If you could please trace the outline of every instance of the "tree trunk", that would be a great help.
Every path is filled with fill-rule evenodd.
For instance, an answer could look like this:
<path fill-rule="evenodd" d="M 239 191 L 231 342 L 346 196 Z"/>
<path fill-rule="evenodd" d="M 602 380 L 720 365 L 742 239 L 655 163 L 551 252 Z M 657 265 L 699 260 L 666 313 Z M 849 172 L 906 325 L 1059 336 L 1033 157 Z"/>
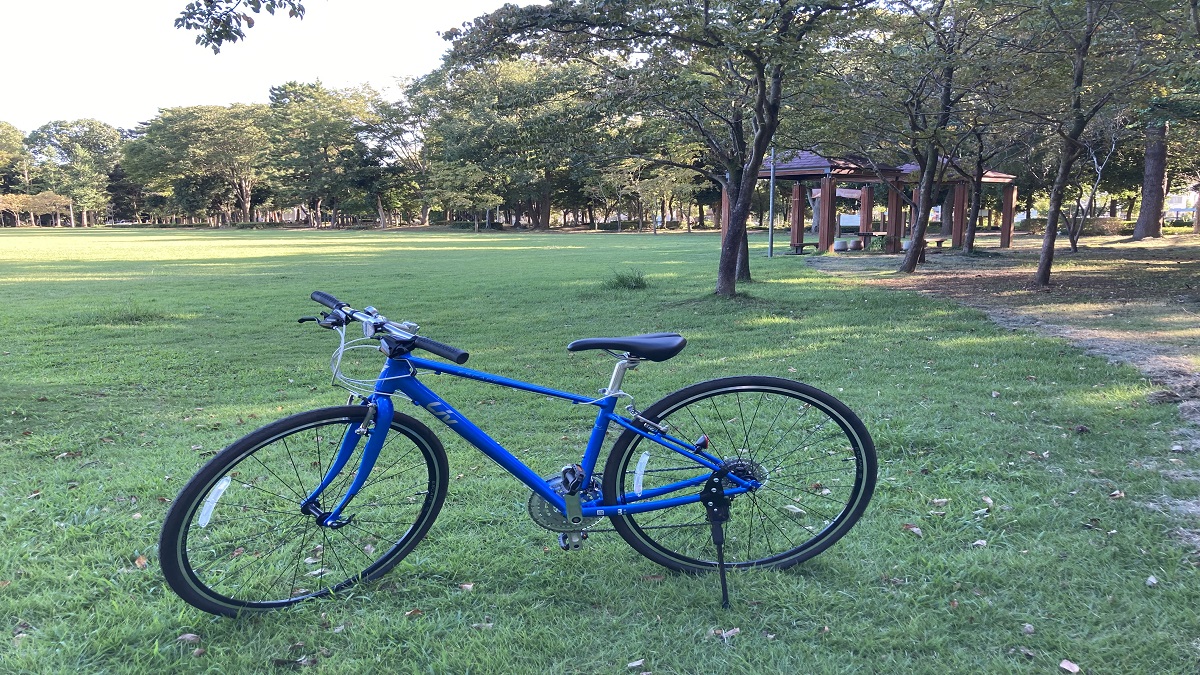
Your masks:
<path fill-rule="evenodd" d="M 1196 195 L 1196 199 L 1193 206 L 1193 234 L 1200 234 L 1200 184 L 1196 184 L 1191 187 L 1191 189 Z"/>
<path fill-rule="evenodd" d="M 931 142 L 926 149 L 923 166 L 920 175 L 917 202 L 917 214 L 912 226 L 910 237 L 910 246 L 897 272 L 908 273 L 914 272 L 919 261 L 922 256 L 925 244 L 924 238 L 929 222 L 933 198 L 935 194 L 935 179 L 939 164 L 939 154 L 936 147 Z"/>
<path fill-rule="evenodd" d="M 738 282 L 748 282 L 752 281 L 750 271 L 748 245 L 748 232 L 744 227 L 741 239 L 741 245 L 738 254 L 736 269 L 736 278 Z"/>
<path fill-rule="evenodd" d="M 951 237 L 953 229 L 954 207 L 956 200 L 956 188 L 952 186 L 948 191 L 941 206 L 940 225 L 940 234 L 945 237 Z"/>
<path fill-rule="evenodd" d="M 1059 220 L 1061 216 L 1062 204 L 1072 168 L 1082 149 L 1072 138 L 1064 138 L 1060 156 L 1059 167 L 1051 189 L 1049 209 L 1047 215 L 1047 222 L 1037 271 L 1035 275 L 1035 283 L 1043 288 L 1049 286 Z"/>
<path fill-rule="evenodd" d="M 973 252 L 976 233 L 981 209 L 983 184 L 981 175 L 978 171 L 971 184 L 971 192 L 963 243 L 962 251 L 966 253 Z"/>
<path fill-rule="evenodd" d="M 1146 128 L 1146 138 L 1144 172 L 1140 210 L 1133 234 L 1133 240 L 1138 241 L 1148 237 L 1161 237 L 1164 211 L 1167 150 L 1167 139 L 1168 125 L 1163 121 L 1153 121 Z"/>

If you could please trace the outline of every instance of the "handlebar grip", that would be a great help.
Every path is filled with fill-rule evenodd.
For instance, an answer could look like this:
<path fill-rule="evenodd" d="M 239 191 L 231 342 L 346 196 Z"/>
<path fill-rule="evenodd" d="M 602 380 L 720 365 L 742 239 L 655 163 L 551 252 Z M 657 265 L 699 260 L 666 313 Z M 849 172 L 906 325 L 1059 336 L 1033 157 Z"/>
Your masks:
<path fill-rule="evenodd" d="M 331 309 L 337 310 L 350 305 L 339 300 L 332 295 L 321 291 L 314 291 L 310 296 L 311 299 Z"/>
<path fill-rule="evenodd" d="M 413 346 L 424 350 L 447 359 L 459 365 L 465 364 L 469 357 L 469 353 L 459 349 L 430 339 L 422 336 L 416 336 L 413 343 Z"/>

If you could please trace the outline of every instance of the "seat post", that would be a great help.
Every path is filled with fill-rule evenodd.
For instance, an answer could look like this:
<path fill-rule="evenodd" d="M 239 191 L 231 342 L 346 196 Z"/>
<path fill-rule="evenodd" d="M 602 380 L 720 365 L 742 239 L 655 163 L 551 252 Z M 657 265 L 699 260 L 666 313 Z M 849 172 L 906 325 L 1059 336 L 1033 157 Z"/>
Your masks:
<path fill-rule="evenodd" d="M 615 366 L 608 386 L 603 392 L 606 396 L 615 394 L 620 392 L 624 376 L 627 371 L 636 368 L 642 359 L 631 356 L 627 353 L 621 355 Z"/>

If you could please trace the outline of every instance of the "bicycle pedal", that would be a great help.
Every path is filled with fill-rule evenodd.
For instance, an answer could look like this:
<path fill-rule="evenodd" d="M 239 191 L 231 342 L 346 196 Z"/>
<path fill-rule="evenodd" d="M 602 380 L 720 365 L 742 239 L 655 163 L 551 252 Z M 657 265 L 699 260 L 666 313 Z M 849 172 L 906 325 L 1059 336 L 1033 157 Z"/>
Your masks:
<path fill-rule="evenodd" d="M 583 541 L 587 539 L 587 532 L 564 532 L 559 534 L 559 545 L 561 549 L 565 551 L 582 549 Z"/>

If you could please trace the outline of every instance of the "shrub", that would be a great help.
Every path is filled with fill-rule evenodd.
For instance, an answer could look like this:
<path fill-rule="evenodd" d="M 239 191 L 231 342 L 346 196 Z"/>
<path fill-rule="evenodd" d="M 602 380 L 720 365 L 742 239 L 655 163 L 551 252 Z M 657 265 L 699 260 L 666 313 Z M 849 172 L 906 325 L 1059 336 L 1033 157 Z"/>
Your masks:
<path fill-rule="evenodd" d="M 1121 234 L 1128 225 L 1122 218 L 1098 217 L 1087 220 L 1084 224 L 1081 233 L 1082 235 L 1114 235 Z"/>
<path fill-rule="evenodd" d="M 1030 218 L 1017 222 L 1014 226 L 1015 231 L 1026 232 L 1032 234 L 1040 234 L 1044 232 L 1047 221 L 1047 218 Z"/>
<path fill-rule="evenodd" d="M 612 278 L 610 278 L 607 285 L 611 288 L 626 290 L 638 290 L 647 288 L 650 284 L 642 271 L 638 269 L 632 269 L 625 271 L 615 271 Z"/>

